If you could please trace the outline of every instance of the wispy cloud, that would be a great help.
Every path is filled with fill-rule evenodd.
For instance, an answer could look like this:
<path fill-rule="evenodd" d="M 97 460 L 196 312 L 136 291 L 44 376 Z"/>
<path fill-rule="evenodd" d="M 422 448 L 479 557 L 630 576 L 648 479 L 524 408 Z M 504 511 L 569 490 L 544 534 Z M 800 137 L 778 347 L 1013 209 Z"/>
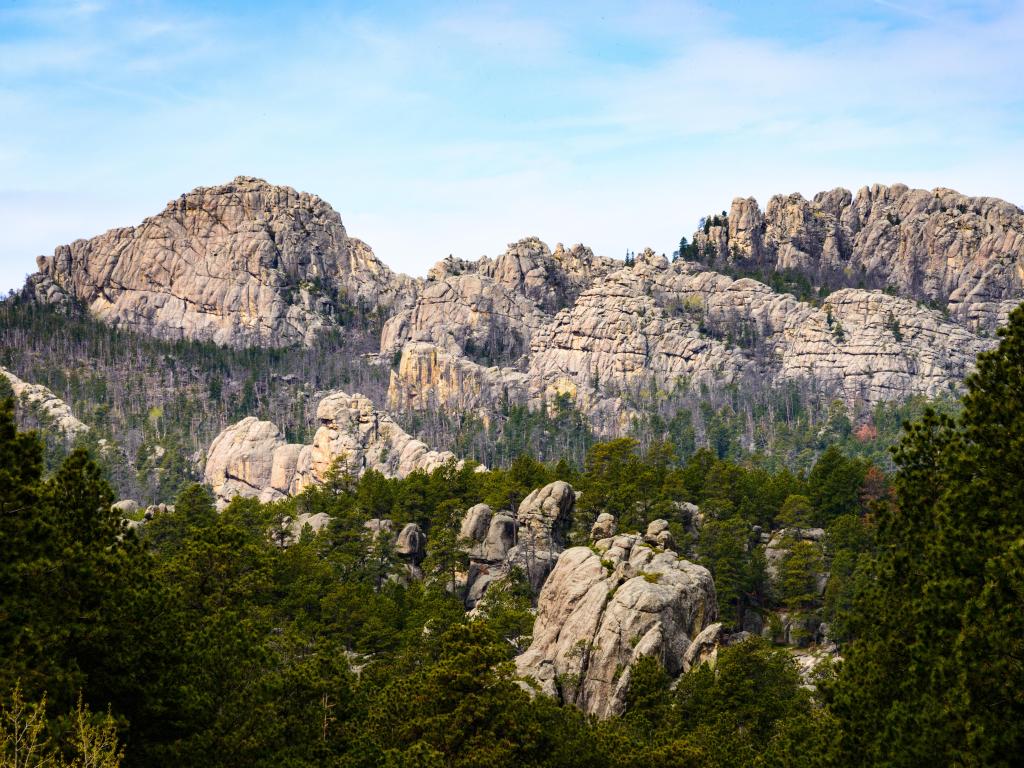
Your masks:
<path fill-rule="evenodd" d="M 330 4 L 296 7 L 254 2 L 222 11 L 200 3 L 34 3 L 0 6 L 0 192 L 17 201 L 6 213 L 8 237 L 0 246 L 0 285 L 14 286 L 31 266 L 31 257 L 69 238 L 135 222 L 184 190 L 247 172 L 316 192 L 336 206 L 352 233 L 367 240 L 387 262 L 419 274 L 439 255 L 493 253 L 521 234 L 588 243 L 614 256 L 649 243 L 666 252 L 706 211 L 727 206 L 731 197 L 896 181 L 953 186 L 1024 202 L 1024 54 L 1024 3 L 904 2 L 855 5 L 804 0 L 778 5 L 643 1 L 628 7 L 598 0 L 587 4 Z"/>

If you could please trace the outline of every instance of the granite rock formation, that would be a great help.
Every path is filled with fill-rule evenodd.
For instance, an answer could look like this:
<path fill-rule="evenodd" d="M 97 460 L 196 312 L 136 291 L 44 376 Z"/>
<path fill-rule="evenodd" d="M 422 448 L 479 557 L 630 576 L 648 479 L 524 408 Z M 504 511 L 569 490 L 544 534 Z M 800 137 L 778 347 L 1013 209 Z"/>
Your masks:
<path fill-rule="evenodd" d="M 453 453 L 433 451 L 400 428 L 387 414 L 376 409 L 370 400 L 359 394 L 348 394 L 339 391 L 328 394 L 318 405 L 317 415 L 320 425 L 310 445 L 289 444 L 276 424 L 249 417 L 225 429 L 210 445 L 203 477 L 213 490 L 219 505 L 223 506 L 237 495 L 271 501 L 295 494 L 311 484 L 323 481 L 334 465 L 357 477 L 370 468 L 390 477 L 403 477 L 416 470 L 431 470 L 456 459 Z"/>
<path fill-rule="evenodd" d="M 5 368 L 0 367 L 0 375 L 7 379 L 14 393 L 16 404 L 36 410 L 38 415 L 67 440 L 72 440 L 82 434 L 89 431 L 89 427 L 75 416 L 66 402 L 58 397 L 47 387 L 26 382 Z"/>
<path fill-rule="evenodd" d="M 889 288 L 906 297 L 947 307 L 950 316 L 971 330 L 992 332 L 1020 301 L 1024 287 L 1024 212 L 1009 202 L 989 197 L 969 197 L 949 189 L 921 190 L 900 184 L 864 187 L 854 195 L 844 188 L 818 193 L 810 201 L 797 194 L 773 196 L 762 214 L 754 198 L 735 198 L 724 223 L 720 217 L 709 217 L 707 227 L 694 235 L 694 243 L 704 260 L 782 271 L 790 270 L 807 275 L 813 283 L 848 287 Z"/>
<path fill-rule="evenodd" d="M 516 513 L 505 510 L 493 511 L 487 504 L 477 504 L 469 509 L 463 519 L 459 536 L 469 560 L 465 583 L 466 605 L 470 608 L 475 607 L 493 582 L 506 577 L 517 568 L 528 581 L 535 595 L 539 593 L 565 547 L 574 509 L 576 494 L 572 487 L 564 481 L 556 481 L 529 493 L 520 504 Z"/>
<path fill-rule="evenodd" d="M 515 659 L 518 674 L 541 691 L 603 718 L 622 712 L 630 681 L 632 665 L 642 656 L 655 656 L 670 674 L 680 674 L 690 642 L 716 619 L 716 592 L 708 569 L 681 559 L 672 550 L 659 551 L 644 542 L 640 534 L 625 534 L 598 541 L 594 547 L 574 547 L 563 552 L 541 591 L 531 647 Z"/>
<path fill-rule="evenodd" d="M 162 337 L 207 340 L 234 346 L 277 346 L 310 342 L 321 329 L 338 325 L 345 308 L 362 305 L 387 309 L 412 288 L 413 280 L 395 275 L 374 256 L 367 244 L 348 236 L 338 214 L 319 197 L 249 177 L 239 177 L 225 185 L 196 189 L 169 203 L 164 211 L 134 227 L 115 229 L 93 238 L 58 247 L 52 257 L 38 257 L 39 274 L 30 281 L 31 293 L 40 300 L 59 302 L 70 296 L 87 306 L 93 315 L 110 324 Z"/>

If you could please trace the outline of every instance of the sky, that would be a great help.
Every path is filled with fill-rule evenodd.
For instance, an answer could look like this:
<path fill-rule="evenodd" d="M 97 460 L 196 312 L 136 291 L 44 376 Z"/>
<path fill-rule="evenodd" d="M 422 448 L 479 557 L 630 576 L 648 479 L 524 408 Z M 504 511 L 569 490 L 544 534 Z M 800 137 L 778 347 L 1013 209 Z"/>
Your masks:
<path fill-rule="evenodd" d="M 917 188 L 943 186 L 1024 204 L 1024 2 L 877 0 L 580 3 L 394 2 L 289 3 L 247 2 L 0 2 L 0 291 L 17 288 L 34 268 L 34 258 L 74 239 L 137 223 L 185 191 L 248 175 L 318 194 L 338 210 L 349 233 L 365 240 L 391 268 L 419 276 L 448 253 L 465 258 L 500 254 L 509 242 L 535 234 L 550 245 L 582 243 L 615 258 L 648 246 L 669 254 L 704 214 L 726 209 L 734 196 L 754 196 L 764 205 L 772 194 L 901 182 Z"/>

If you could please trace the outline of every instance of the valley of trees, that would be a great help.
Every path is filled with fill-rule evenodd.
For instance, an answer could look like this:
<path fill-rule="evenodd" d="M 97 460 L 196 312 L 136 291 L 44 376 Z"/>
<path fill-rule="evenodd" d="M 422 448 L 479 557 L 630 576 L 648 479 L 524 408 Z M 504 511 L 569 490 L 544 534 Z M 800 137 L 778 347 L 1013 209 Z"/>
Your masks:
<path fill-rule="evenodd" d="M 37 433 L 18 431 L 10 399 L 0 410 L 0 765 L 195 766 L 721 766 L 1016 765 L 1024 743 L 1024 466 L 1024 310 L 1016 310 L 995 351 L 983 355 L 961 406 L 951 415 L 926 408 L 902 435 L 890 462 L 877 455 L 875 441 L 915 409 L 883 411 L 871 422 L 877 434 L 857 436 L 848 415 L 827 408 L 793 447 L 801 461 L 689 437 L 686 424 L 658 424 L 660 431 L 599 444 L 588 437 L 572 456 L 562 457 L 509 443 L 507 468 L 484 473 L 449 466 L 396 481 L 371 472 L 356 479 L 339 472 L 295 498 L 269 505 L 238 498 L 219 514 L 207 489 L 182 482 L 173 510 L 132 531 L 112 510 L 111 477 L 85 446 L 73 449 L 48 471 L 45 446 Z M 721 616 L 735 630 L 759 621 L 769 630 L 719 651 L 717 662 L 673 680 L 651 659 L 636 664 L 625 715 L 600 721 L 519 687 L 509 663 L 533 628 L 529 592 L 511 579 L 471 615 L 445 585 L 465 561 L 456 537 L 461 514 L 477 501 L 513 509 L 529 491 L 557 477 L 582 492 L 570 538 L 583 543 L 598 512 L 615 514 L 621 530 L 641 529 L 653 518 L 667 519 L 683 554 L 709 567 L 715 578 Z M 820 669 L 809 689 L 771 622 L 783 612 L 823 618 L 844 660 Z M 362 525 L 374 516 L 419 523 L 429 536 L 424 580 L 406 579 L 396 554 Z M 282 548 L 269 533 L 302 512 L 330 514 L 329 527 Z M 761 536 L 772 532 L 782 539 L 778 576 L 769 580 Z M 696 527 L 679 502 L 697 503 L 704 520 Z M 821 543 L 782 532 L 823 528 Z M 822 595 L 814 584 L 824 572 L 831 574 Z M 243 355 L 210 349 L 211 360 Z"/>
<path fill-rule="evenodd" d="M 27 381 L 49 387 L 92 429 L 78 441 L 102 464 L 119 498 L 133 498 L 144 504 L 169 502 L 187 485 L 201 478 L 202 462 L 212 439 L 226 426 L 251 415 L 277 424 L 291 442 L 309 442 L 316 428 L 315 410 L 322 395 L 333 388 L 362 393 L 383 407 L 392 362 L 375 359 L 380 318 L 355 311 L 349 328 L 320 335 L 312 347 L 232 349 L 193 341 L 165 341 L 104 325 L 79 307 L 60 309 L 13 295 L 0 303 L 0 363 Z M 643 416 L 632 423 L 628 433 L 644 449 L 668 440 L 678 460 L 685 461 L 704 448 L 720 458 L 806 473 L 826 447 L 835 445 L 849 455 L 865 458 L 884 468 L 893 467 L 887 449 L 897 440 L 903 421 L 919 418 L 928 405 L 950 414 L 959 407 L 953 398 L 930 402 L 922 398 L 852 411 L 808 381 L 769 389 L 756 380 L 717 388 L 694 387 L 681 380 L 671 391 L 649 388 L 617 393 Z M 472 414 L 451 415 L 436 410 L 393 415 L 405 429 L 439 450 L 446 449 L 490 467 L 506 467 L 520 454 L 529 453 L 542 462 L 565 461 L 579 469 L 597 439 L 591 425 L 566 396 L 538 409 L 505 402 L 488 425 Z M 73 448 L 52 432 L 44 416 L 18 403 L 17 414 L 21 427 L 38 429 L 45 444 L 45 469 L 53 471 Z"/>

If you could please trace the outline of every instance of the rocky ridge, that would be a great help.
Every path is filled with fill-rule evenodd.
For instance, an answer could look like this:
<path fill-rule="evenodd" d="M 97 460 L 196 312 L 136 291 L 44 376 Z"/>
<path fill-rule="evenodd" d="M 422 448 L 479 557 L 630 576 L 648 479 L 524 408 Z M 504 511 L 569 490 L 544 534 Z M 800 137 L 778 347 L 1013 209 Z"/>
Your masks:
<path fill-rule="evenodd" d="M 949 315 L 972 331 L 993 332 L 1020 301 L 1024 287 L 1024 212 L 1009 202 L 989 197 L 969 197 L 949 189 L 921 190 L 901 185 L 875 185 L 852 192 L 839 188 L 816 194 L 810 201 L 797 194 L 773 196 L 762 213 L 754 198 L 735 198 L 725 219 L 710 216 L 692 240 L 704 260 L 778 271 L 790 270 L 809 276 L 813 282 L 846 287 L 890 288 L 909 298 L 948 307 Z"/>
<path fill-rule="evenodd" d="M 318 197 L 241 176 L 228 184 L 189 192 L 143 224 L 60 247 L 30 279 L 25 291 L 40 301 L 59 303 L 77 299 L 105 321 L 161 336 L 206 339 L 240 346 L 307 343 L 325 329 L 340 326 L 353 306 L 372 307 L 382 324 L 378 361 L 394 363 L 386 404 L 396 414 L 427 411 L 474 412 L 487 423 L 507 403 L 539 407 L 565 397 L 587 414 L 599 435 L 621 434 L 637 414 L 629 403 L 679 388 L 803 380 L 820 392 L 862 405 L 955 391 L 980 352 L 994 345 L 993 331 L 1024 295 L 1024 212 L 995 198 L 970 198 L 947 189 L 915 190 L 899 185 L 822 192 L 809 201 L 798 195 L 774 196 L 762 212 L 754 198 L 737 198 L 726 216 L 709 218 L 693 239 L 702 262 L 668 259 L 645 250 L 629 265 L 596 255 L 583 245 L 549 247 L 533 236 L 510 244 L 501 256 L 470 261 L 450 257 L 436 264 L 424 281 L 393 275 L 362 242 L 348 236 L 337 213 Z M 775 291 L 757 280 L 730 277 L 716 271 L 799 274 L 815 289 L 813 302 Z"/>
<path fill-rule="evenodd" d="M 500 398 L 537 407 L 564 394 L 589 415 L 598 431 L 608 434 L 625 429 L 633 415 L 621 395 L 701 385 L 723 385 L 747 379 L 776 383 L 807 378 L 850 402 L 876 403 L 921 394 L 933 396 L 955 389 L 972 367 L 976 355 L 994 343 L 914 301 L 878 291 L 841 289 L 814 306 L 748 278 L 734 279 L 681 260 L 672 264 L 647 250 L 631 267 L 617 269 L 581 293 L 577 301 L 531 332 L 529 357 L 517 367 L 484 367 L 458 354 L 457 349 L 420 342 L 404 346 L 398 369 L 392 375 L 387 402 L 395 410 L 438 407 L 453 411 L 485 410 Z"/>
<path fill-rule="evenodd" d="M 82 434 L 89 431 L 89 427 L 75 416 L 66 402 L 58 397 L 47 387 L 26 382 L 5 368 L 0 367 L 0 373 L 10 384 L 17 402 L 37 410 L 44 420 L 53 426 L 53 428 L 67 440 L 72 440 Z"/>
<path fill-rule="evenodd" d="M 134 227 L 114 229 L 102 235 L 55 248 L 54 256 L 37 258 L 39 273 L 29 280 L 32 294 L 38 299 L 57 303 L 73 297 L 105 322 L 165 338 L 206 340 L 233 346 L 277 346 L 310 342 L 322 329 L 338 326 L 347 308 L 362 305 L 386 310 L 412 288 L 413 280 L 392 274 L 364 243 L 348 235 L 338 214 L 319 197 L 242 175 L 228 184 L 196 189 L 169 203 L 164 211 Z"/>
<path fill-rule="evenodd" d="M 337 391 L 326 394 L 317 407 L 317 418 L 320 424 L 310 445 L 288 443 L 280 429 L 272 423 L 249 417 L 229 427 L 214 439 L 208 452 L 203 478 L 212 488 L 219 506 L 226 505 L 234 496 L 253 497 L 265 501 L 273 501 L 298 493 L 310 484 L 324 481 L 332 467 L 337 463 L 355 477 L 371 468 L 389 477 L 403 477 L 419 469 L 428 471 L 456 459 L 453 453 L 433 451 L 424 443 L 413 438 L 364 396 Z"/>

